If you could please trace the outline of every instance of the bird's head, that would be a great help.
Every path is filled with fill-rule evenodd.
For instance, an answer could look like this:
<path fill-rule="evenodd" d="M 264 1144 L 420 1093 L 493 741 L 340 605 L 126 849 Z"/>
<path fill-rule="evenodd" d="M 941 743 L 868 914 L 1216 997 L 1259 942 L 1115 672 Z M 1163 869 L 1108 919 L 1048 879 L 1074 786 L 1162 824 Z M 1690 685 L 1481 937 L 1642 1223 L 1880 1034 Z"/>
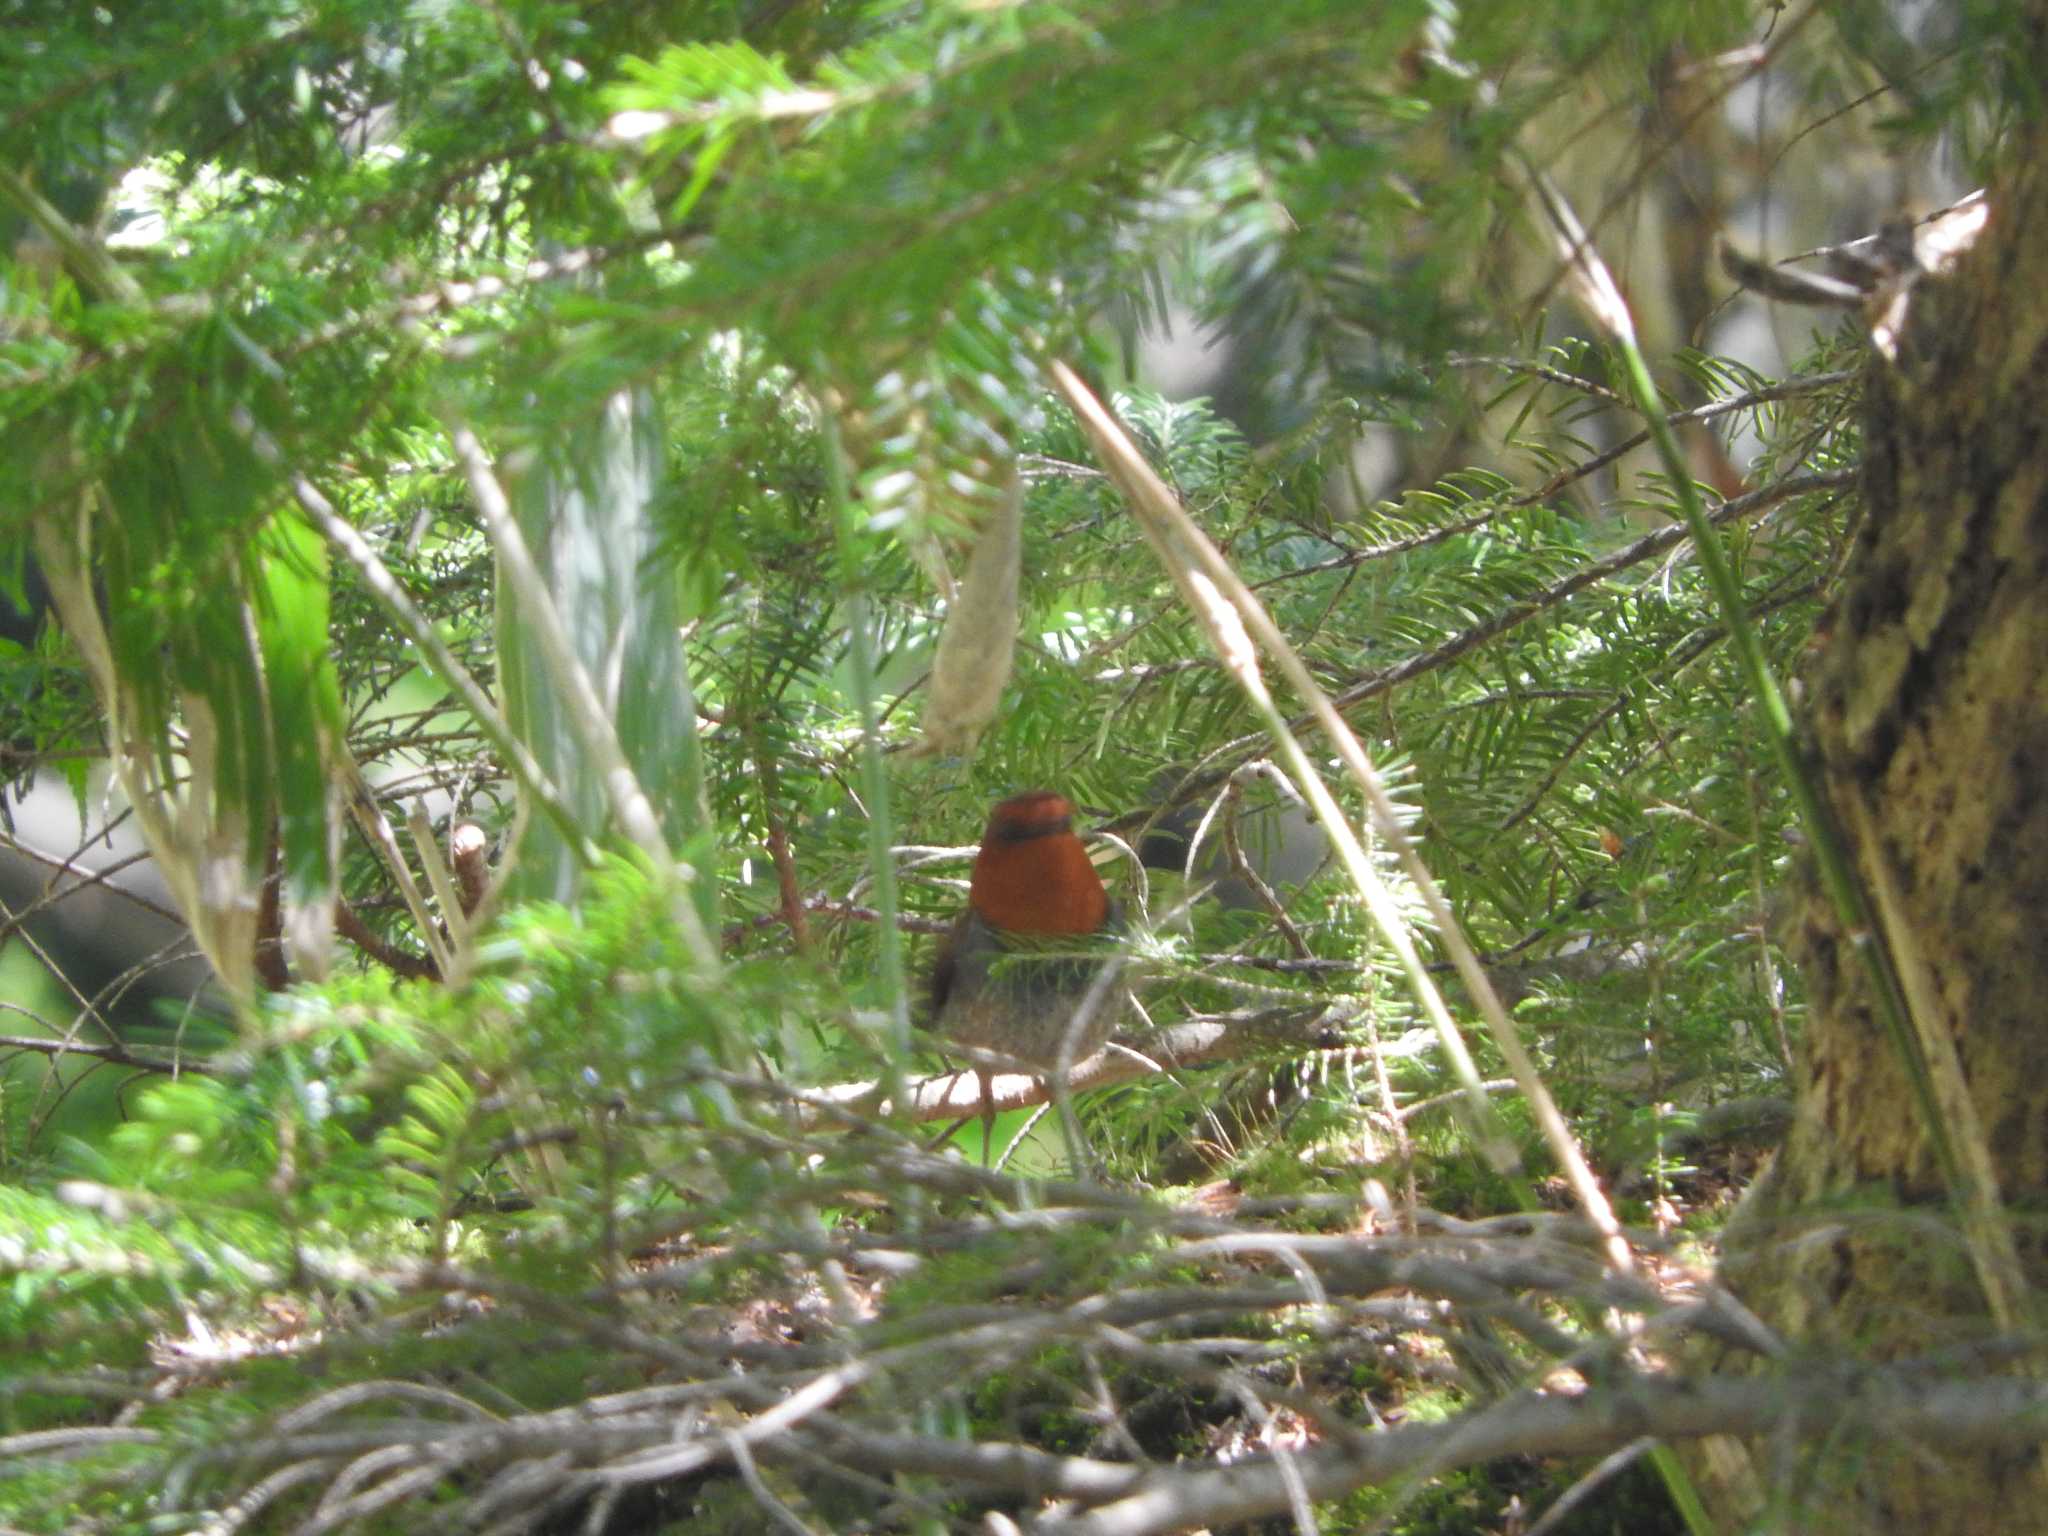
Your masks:
<path fill-rule="evenodd" d="M 1043 790 L 1018 794 L 999 803 L 991 813 L 972 872 L 969 906 L 990 926 L 1014 933 L 1052 935 L 1095 933 L 1103 928 L 1111 915 L 1108 894 L 1073 827 L 1073 807 L 1063 796 Z"/>

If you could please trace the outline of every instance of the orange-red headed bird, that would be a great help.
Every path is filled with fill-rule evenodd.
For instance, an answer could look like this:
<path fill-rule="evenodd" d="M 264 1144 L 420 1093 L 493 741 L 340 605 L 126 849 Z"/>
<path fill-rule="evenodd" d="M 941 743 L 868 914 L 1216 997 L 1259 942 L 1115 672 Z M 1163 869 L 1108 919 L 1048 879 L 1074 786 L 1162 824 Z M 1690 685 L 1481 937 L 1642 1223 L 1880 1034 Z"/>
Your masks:
<path fill-rule="evenodd" d="M 968 906 L 940 946 L 931 984 L 933 1032 L 958 1045 L 998 1053 L 1038 1072 L 1051 1072 L 1064 1059 L 1069 1067 L 1094 1054 L 1113 1031 L 1122 1008 L 1123 989 L 1113 983 L 1094 988 L 1106 965 L 1102 955 L 1088 955 L 1090 937 L 1114 931 L 1118 922 L 1107 892 L 1073 827 L 1073 807 L 1063 796 L 1042 789 L 1013 796 L 993 808 L 973 867 Z"/>

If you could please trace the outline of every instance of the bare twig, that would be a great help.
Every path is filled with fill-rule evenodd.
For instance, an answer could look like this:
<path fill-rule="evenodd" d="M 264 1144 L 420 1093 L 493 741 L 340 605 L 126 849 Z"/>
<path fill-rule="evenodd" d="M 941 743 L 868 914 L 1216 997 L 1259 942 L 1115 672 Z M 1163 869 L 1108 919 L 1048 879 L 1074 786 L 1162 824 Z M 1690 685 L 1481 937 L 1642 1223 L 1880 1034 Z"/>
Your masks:
<path fill-rule="evenodd" d="M 442 973 L 431 957 L 413 955 L 389 943 L 369 928 L 346 900 L 337 901 L 335 931 L 395 974 L 405 978 L 439 980 Z"/>
<path fill-rule="evenodd" d="M 1445 665 L 1554 608 L 1584 589 L 1678 546 L 1692 537 L 1690 528 L 1676 522 L 1628 544 L 1612 554 L 1578 568 L 1531 597 L 1503 609 L 1425 653 L 1377 673 L 1337 693 L 1332 703 L 1346 710 Z M 1846 488 L 1854 483 L 1858 471 L 1848 469 L 1788 476 L 1721 504 L 1708 516 L 1711 524 L 1718 527 L 1750 517 L 1793 497 Z"/>
<path fill-rule="evenodd" d="M 55 1057 L 78 1056 L 145 1071 L 175 1076 L 188 1073 L 207 1076 L 213 1069 L 202 1059 L 182 1056 L 165 1057 L 137 1052 L 133 1048 L 117 1044 L 95 1044 L 59 1038 L 20 1036 L 0 1036 L 0 1051 L 26 1051 Z"/>
<path fill-rule="evenodd" d="M 1185 1021 L 1142 1039 L 1143 1051 L 1105 1051 L 1074 1065 L 1069 1075 L 1069 1088 L 1076 1093 L 1153 1074 L 1163 1069 L 1239 1057 L 1258 1050 L 1334 1048 L 1347 1042 L 1344 1033 L 1350 1010 L 1310 1007 L 1217 1019 Z M 979 1113 L 984 1093 L 971 1070 L 947 1073 L 907 1082 L 904 1114 L 913 1121 L 929 1122 Z M 988 1093 L 998 1113 L 1048 1103 L 1053 1095 L 1045 1076 L 997 1069 L 990 1077 Z M 880 1083 L 864 1082 L 803 1091 L 805 1101 L 814 1105 L 869 1105 L 887 1092 Z"/>

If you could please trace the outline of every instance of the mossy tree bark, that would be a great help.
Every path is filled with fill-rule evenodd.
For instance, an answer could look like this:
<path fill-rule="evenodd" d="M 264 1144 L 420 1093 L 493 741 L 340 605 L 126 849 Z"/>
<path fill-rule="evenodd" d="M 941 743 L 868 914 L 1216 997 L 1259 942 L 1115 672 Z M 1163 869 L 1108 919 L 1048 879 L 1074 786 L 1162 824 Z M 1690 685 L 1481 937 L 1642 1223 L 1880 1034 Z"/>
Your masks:
<path fill-rule="evenodd" d="M 1869 887 L 1890 880 L 1901 930 L 1931 982 L 1938 1022 L 1955 1038 L 2041 1321 L 2048 1279 L 2048 811 L 2048 133 L 2038 121 L 2019 132 L 2010 175 L 1991 189 L 1992 223 L 1950 272 L 1916 283 L 1894 358 L 1871 357 L 1864 410 L 1866 514 L 1810 688 L 1810 725 L 1833 801 Z M 1724 1273 L 1745 1301 L 1798 1347 L 1845 1349 L 1883 1360 L 1948 1352 L 1960 1374 L 2008 1368 L 1978 1288 L 1894 1050 L 1875 1014 L 1858 953 L 1816 889 L 1803 892 L 1795 943 L 1811 997 L 1795 1125 L 1779 1159 L 1729 1229 Z M 1752 1448 L 1753 1487 L 1773 1486 L 1792 1525 L 1824 1508 L 1829 1531 L 1927 1535 L 2041 1530 L 2048 1477 L 2035 1454 L 1946 1459 L 1898 1443 L 1836 1446 L 1789 1478 L 1769 1448 Z M 2033 0 L 2036 40 L 2048 25 L 2048 4 Z"/>

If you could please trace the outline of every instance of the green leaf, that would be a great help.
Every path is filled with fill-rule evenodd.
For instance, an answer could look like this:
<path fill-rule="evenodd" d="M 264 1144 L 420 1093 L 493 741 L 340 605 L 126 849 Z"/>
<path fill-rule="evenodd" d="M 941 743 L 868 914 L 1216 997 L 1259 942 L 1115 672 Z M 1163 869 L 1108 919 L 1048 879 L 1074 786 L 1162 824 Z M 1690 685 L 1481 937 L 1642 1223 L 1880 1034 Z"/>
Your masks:
<path fill-rule="evenodd" d="M 275 791 L 288 893 L 299 904 L 331 903 L 336 887 L 334 800 L 328 756 L 342 738 L 345 716 L 331 653 L 327 553 L 321 537 L 295 515 L 279 513 L 265 527 L 256 545 L 254 610 L 263 659 L 269 724 L 275 755 Z"/>

